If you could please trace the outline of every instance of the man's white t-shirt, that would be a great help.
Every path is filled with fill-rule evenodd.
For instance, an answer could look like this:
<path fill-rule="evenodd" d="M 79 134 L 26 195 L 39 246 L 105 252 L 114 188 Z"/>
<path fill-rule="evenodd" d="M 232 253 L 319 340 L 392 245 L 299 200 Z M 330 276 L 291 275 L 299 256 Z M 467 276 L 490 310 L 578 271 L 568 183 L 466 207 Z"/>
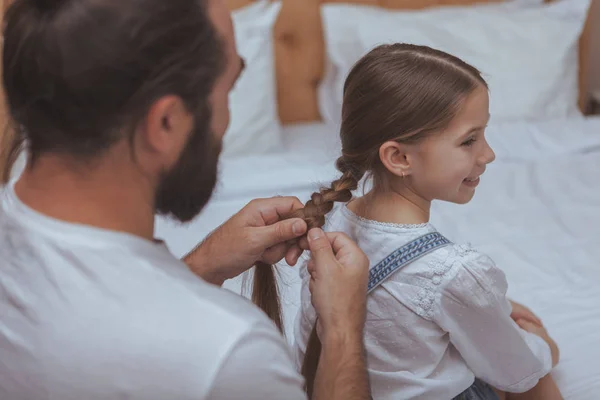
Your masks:
<path fill-rule="evenodd" d="M 0 400 L 93 400 L 120 399 L 137 400 L 264 399 L 304 399 L 302 379 L 295 369 L 286 343 L 266 315 L 240 296 L 206 283 L 189 271 L 185 264 L 175 258 L 163 244 L 148 241 L 131 235 L 62 222 L 40 214 L 21 203 L 10 185 L 0 191 Z"/>

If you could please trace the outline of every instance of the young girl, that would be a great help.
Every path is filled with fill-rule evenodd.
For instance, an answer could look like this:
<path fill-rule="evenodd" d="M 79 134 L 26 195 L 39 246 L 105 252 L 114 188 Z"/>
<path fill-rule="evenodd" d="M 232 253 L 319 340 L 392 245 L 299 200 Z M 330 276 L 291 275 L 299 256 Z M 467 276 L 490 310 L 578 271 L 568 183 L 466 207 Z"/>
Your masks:
<path fill-rule="evenodd" d="M 312 196 L 302 213 L 310 226 L 322 226 L 326 215 L 325 231 L 343 231 L 357 242 L 370 259 L 372 269 L 383 260 L 391 259 L 398 249 L 426 235 L 437 238 L 439 246 L 425 251 L 388 276 L 369 294 L 365 339 L 373 399 L 454 399 L 538 398 L 547 400 L 562 398 L 549 373 L 558 360 L 558 349 L 538 320 L 526 311 L 519 313 L 524 319 L 511 320 L 512 305 L 506 298 L 507 282 L 503 273 L 490 258 L 465 245 L 448 243 L 429 222 L 431 201 L 442 200 L 463 204 L 471 200 L 488 164 L 496 157 L 483 135 L 489 118 L 487 85 L 476 69 L 455 57 L 427 47 L 397 44 L 380 46 L 369 53 L 354 66 L 345 83 L 341 132 L 342 155 L 336 162 L 342 177 Z M 300 361 L 304 356 L 316 316 L 310 302 L 309 285 L 310 277 L 305 264 L 301 271 L 303 281 L 302 304 L 296 327 L 296 348 Z M 372 189 L 363 196 L 349 201 L 359 182 L 367 175 L 372 178 Z M 332 208 L 337 201 L 345 204 Z"/>

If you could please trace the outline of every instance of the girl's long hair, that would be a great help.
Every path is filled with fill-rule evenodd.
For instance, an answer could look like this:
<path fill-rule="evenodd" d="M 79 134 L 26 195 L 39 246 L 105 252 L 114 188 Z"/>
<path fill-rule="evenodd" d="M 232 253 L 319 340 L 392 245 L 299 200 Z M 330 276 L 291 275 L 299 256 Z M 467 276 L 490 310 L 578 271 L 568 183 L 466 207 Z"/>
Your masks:
<path fill-rule="evenodd" d="M 342 155 L 335 164 L 342 176 L 312 195 L 305 208 L 286 217 L 305 219 L 309 228 L 322 227 L 325 222 L 325 217 L 333 208 L 335 202 L 348 203 L 362 178 L 367 175 L 373 178 L 373 190 L 383 190 L 387 187 L 385 169 L 379 158 L 379 147 L 390 140 L 408 144 L 416 143 L 443 130 L 459 112 L 465 98 L 477 88 L 488 87 L 478 70 L 452 55 L 424 46 L 405 44 L 390 44 L 377 47 L 360 59 L 351 70 L 345 82 L 340 135 L 342 144 Z M 282 330 L 281 311 L 273 266 L 258 264 L 255 269 L 253 300 Z M 315 378 L 321 351 L 321 343 L 314 324 L 308 341 L 301 372 L 305 378 L 308 397 L 312 398 Z"/>

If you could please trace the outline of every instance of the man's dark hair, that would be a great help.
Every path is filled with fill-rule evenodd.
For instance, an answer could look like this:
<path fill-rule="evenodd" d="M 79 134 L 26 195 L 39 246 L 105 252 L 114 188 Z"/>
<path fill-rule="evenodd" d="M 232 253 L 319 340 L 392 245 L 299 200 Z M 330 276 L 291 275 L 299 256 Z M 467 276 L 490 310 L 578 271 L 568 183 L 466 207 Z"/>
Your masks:
<path fill-rule="evenodd" d="M 154 101 L 166 95 L 178 95 L 198 120 L 210 121 L 209 95 L 225 61 L 225 57 L 218 35 L 208 15 L 206 0 L 16 0 L 6 13 L 4 31 L 3 78 L 9 113 L 18 135 L 26 140 L 31 163 L 44 152 L 63 153 L 84 160 L 100 154 L 126 135 L 131 135 Z"/>

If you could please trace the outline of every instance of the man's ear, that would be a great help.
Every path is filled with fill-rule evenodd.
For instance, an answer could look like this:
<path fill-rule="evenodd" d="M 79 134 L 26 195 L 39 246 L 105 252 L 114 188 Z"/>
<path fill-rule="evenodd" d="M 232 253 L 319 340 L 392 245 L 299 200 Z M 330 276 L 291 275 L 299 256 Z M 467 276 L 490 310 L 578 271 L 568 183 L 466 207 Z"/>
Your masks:
<path fill-rule="evenodd" d="M 392 174 L 399 177 L 409 176 L 412 171 L 410 163 L 411 158 L 409 154 L 409 148 L 407 145 L 399 143 L 395 141 L 388 141 L 381 145 L 379 149 L 379 158 L 386 169 Z"/>
<path fill-rule="evenodd" d="M 178 159 L 186 144 L 193 128 L 194 120 L 192 115 L 187 109 L 181 98 L 177 96 L 166 96 L 157 100 L 150 108 L 142 124 L 138 130 L 137 135 L 141 151 L 148 154 L 157 160 L 160 160 L 163 168 L 172 166 Z"/>

